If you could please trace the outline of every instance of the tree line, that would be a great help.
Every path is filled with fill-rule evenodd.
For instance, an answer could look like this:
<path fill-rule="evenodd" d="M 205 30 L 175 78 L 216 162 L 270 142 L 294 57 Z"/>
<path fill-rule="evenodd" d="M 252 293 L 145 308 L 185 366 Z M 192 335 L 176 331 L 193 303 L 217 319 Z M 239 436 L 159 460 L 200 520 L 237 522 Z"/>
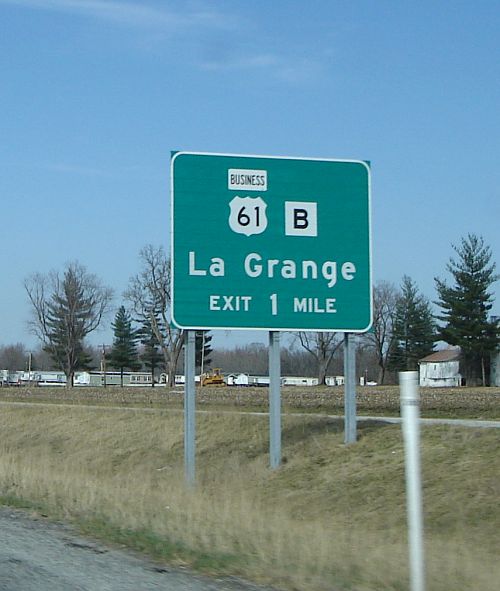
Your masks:
<path fill-rule="evenodd" d="M 490 248 L 481 237 L 469 233 L 458 245 L 451 245 L 455 253 L 446 266 L 450 281 L 435 277 L 438 313 L 433 313 L 431 303 L 419 290 L 415 282 L 408 276 L 404 276 L 399 287 L 385 281 L 378 282 L 373 289 L 373 324 L 371 330 L 357 339 L 359 373 L 382 384 L 393 378 L 397 371 L 417 369 L 419 360 L 433 352 L 438 340 L 461 348 L 464 374 L 469 384 L 487 384 L 490 354 L 497 349 L 499 342 L 499 321 L 489 315 L 494 302 L 491 286 L 498 279 Z M 128 287 L 122 295 L 124 302 L 119 308 L 112 323 L 114 337 L 112 346 L 105 356 L 106 365 L 122 372 L 145 367 L 154 374 L 160 370 L 167 372 L 171 385 L 182 361 L 184 334 L 170 323 L 170 296 L 171 268 L 170 261 L 163 248 L 147 245 L 139 252 L 140 272 L 130 278 Z M 77 261 L 67 264 L 62 273 L 34 274 L 27 278 L 24 285 L 32 310 L 30 329 L 42 343 L 42 349 L 67 376 L 68 383 L 72 384 L 75 371 L 90 368 L 93 362 L 85 340 L 110 313 L 114 292 Z M 324 383 L 327 373 L 342 374 L 342 334 L 328 332 L 301 332 L 293 335 L 282 354 L 282 373 L 289 375 L 317 375 L 320 383 Z M 198 368 L 207 368 L 213 360 L 227 371 L 246 371 L 253 373 L 267 373 L 266 347 L 247 346 L 233 355 L 228 351 L 212 351 L 210 332 L 200 333 L 196 336 Z"/>
<path fill-rule="evenodd" d="M 417 286 L 409 277 L 405 276 L 398 291 L 391 283 L 381 282 L 375 286 L 373 299 L 374 319 L 372 331 L 365 336 L 376 351 L 379 368 L 379 383 L 384 383 L 386 372 L 418 369 L 418 361 L 433 352 L 437 341 L 461 348 L 461 372 L 468 385 L 487 385 L 491 355 L 498 350 L 500 338 L 499 318 L 490 314 L 494 301 L 492 286 L 499 278 L 495 271 L 496 265 L 492 258 L 491 249 L 480 236 L 469 234 L 456 245 L 451 245 L 456 255 L 450 258 L 446 266 L 450 282 L 438 277 L 434 278 L 437 295 L 435 303 L 439 310 L 433 315 L 430 301 L 419 292 Z"/>

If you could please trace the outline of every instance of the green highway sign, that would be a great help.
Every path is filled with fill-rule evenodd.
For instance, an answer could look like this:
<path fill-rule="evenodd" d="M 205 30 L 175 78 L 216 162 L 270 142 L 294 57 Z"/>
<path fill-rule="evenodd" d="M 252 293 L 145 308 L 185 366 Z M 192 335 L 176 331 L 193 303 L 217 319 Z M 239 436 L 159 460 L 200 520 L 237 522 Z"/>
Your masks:
<path fill-rule="evenodd" d="M 178 152 L 173 154 L 171 163 L 172 285 L 172 320 L 176 326 L 188 329 L 209 328 L 364 332 L 370 327 L 372 318 L 371 291 L 370 167 L 363 161 L 310 159 Z"/>

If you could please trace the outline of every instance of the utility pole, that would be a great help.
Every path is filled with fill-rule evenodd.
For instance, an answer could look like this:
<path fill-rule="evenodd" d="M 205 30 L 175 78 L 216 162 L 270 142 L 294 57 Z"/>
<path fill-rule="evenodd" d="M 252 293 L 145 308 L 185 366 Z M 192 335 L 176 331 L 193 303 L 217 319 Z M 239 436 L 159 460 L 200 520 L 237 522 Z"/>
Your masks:
<path fill-rule="evenodd" d="M 101 360 L 101 382 L 104 388 L 105 386 L 106 388 L 106 345 L 102 343 Z"/>
<path fill-rule="evenodd" d="M 31 385 L 31 377 L 32 359 L 32 353 L 30 350 L 28 353 L 28 383 L 30 387 Z"/>

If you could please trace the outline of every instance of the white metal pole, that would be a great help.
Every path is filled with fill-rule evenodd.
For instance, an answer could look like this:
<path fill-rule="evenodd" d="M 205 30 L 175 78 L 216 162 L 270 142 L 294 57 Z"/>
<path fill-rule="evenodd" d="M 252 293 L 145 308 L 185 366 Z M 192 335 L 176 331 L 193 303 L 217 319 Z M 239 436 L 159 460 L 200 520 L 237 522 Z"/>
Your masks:
<path fill-rule="evenodd" d="M 421 481 L 420 454 L 419 409 L 418 371 L 413 371 L 399 372 L 400 395 L 403 432 L 405 448 L 405 463 L 409 554 L 410 576 L 410 591 L 425 591 L 425 580 L 423 534 L 422 490 Z"/>
<path fill-rule="evenodd" d="M 344 338 L 344 443 L 347 444 L 355 443 L 357 439 L 356 410 L 356 383 L 355 360 L 354 334 L 345 333 Z"/>
<path fill-rule="evenodd" d="M 190 486 L 194 486 L 195 482 L 195 333 L 193 330 L 186 331 L 185 350 L 185 358 L 184 363 L 185 367 L 184 410 L 184 457 L 185 475 L 186 483 Z"/>
<path fill-rule="evenodd" d="M 281 394 L 280 389 L 281 385 L 280 368 L 280 335 L 278 331 L 269 331 L 269 375 L 270 379 L 269 390 L 269 409 L 270 431 L 270 465 L 271 469 L 275 469 L 279 467 L 281 463 Z"/>

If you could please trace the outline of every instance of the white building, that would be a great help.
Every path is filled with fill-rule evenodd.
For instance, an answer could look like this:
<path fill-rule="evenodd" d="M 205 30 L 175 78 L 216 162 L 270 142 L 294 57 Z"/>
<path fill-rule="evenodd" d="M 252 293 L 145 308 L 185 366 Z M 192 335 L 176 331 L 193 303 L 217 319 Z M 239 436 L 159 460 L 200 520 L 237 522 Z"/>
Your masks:
<path fill-rule="evenodd" d="M 326 376 L 325 381 L 326 385 L 329 386 L 342 386 L 345 384 L 345 380 L 344 376 Z"/>
<path fill-rule="evenodd" d="M 22 376 L 24 372 L 20 371 L 0 370 L 0 386 L 20 385 Z"/>
<path fill-rule="evenodd" d="M 281 382 L 282 386 L 318 386 L 318 378 L 309 377 L 287 376 L 283 376 Z"/>
<path fill-rule="evenodd" d="M 462 377 L 460 373 L 460 357 L 461 353 L 459 348 L 449 348 L 434 353 L 421 359 L 419 363 L 420 367 L 420 386 L 433 387 L 453 387 L 460 386 L 462 382 Z"/>
<path fill-rule="evenodd" d="M 226 382 L 228 386 L 249 386 L 249 378 L 248 374 L 242 373 L 232 373 L 226 376 Z"/>
<path fill-rule="evenodd" d="M 259 376 L 249 375 L 248 378 L 249 386 L 269 386 L 270 382 L 270 378 L 267 376 Z"/>
<path fill-rule="evenodd" d="M 500 350 L 496 350 L 491 356 L 490 375 L 490 385 L 498 387 L 500 386 Z"/>

